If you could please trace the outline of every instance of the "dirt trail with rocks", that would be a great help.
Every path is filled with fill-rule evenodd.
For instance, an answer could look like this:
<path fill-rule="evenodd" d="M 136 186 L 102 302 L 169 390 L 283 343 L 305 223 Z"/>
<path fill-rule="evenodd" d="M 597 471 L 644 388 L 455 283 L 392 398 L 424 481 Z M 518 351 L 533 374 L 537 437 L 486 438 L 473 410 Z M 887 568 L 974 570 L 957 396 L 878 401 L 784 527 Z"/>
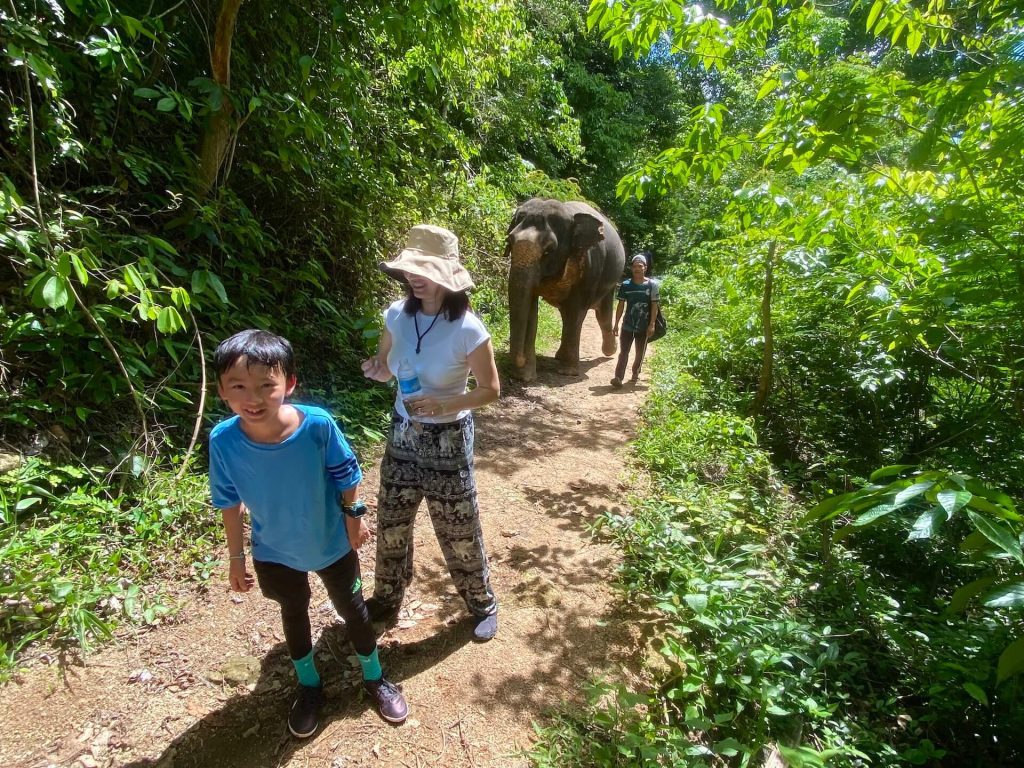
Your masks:
<path fill-rule="evenodd" d="M 474 644 L 464 609 L 447 574 L 424 507 L 415 528 L 416 574 L 398 623 L 379 638 L 388 677 L 402 687 L 411 707 L 408 722 L 397 727 L 383 723 L 362 693 L 357 661 L 322 587 L 315 578 L 312 611 L 318 663 L 328 696 L 318 733 L 304 742 L 288 736 L 285 720 L 293 692 L 294 674 L 286 653 L 276 606 L 254 591 L 242 596 L 228 592 L 219 573 L 206 594 L 192 595 L 171 624 L 125 635 L 83 660 L 62 664 L 55 658 L 36 663 L 0 689 L 0 766 L 11 768 L 69 767 L 254 768 L 262 766 L 395 766 L 448 768 L 527 765 L 534 723 L 564 701 L 582 701 L 585 683 L 605 673 L 618 675 L 636 659 L 637 639 L 626 614 L 620 617 L 611 585 L 620 558 L 614 548 L 590 538 L 588 527 L 601 511 L 622 505 L 630 487 L 624 461 L 647 383 L 611 390 L 613 359 L 600 357 L 600 332 L 592 314 L 584 326 L 580 377 L 559 376 L 550 357 L 539 359 L 539 380 L 527 386 L 506 382 L 501 400 L 477 415 L 477 479 L 493 585 L 499 600 L 499 634 L 491 643 Z M 365 594 L 372 592 L 373 539 L 361 551 Z M 364 462 L 368 474 L 363 489 L 373 509 L 377 471 Z"/>

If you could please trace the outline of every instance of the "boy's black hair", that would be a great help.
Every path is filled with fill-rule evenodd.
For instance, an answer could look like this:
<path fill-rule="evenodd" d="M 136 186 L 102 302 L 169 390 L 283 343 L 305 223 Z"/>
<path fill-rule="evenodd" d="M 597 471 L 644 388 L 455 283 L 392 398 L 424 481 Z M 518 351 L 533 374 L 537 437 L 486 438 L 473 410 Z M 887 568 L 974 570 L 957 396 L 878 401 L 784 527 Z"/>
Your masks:
<path fill-rule="evenodd" d="M 467 291 L 450 291 L 445 289 L 440 311 L 448 321 L 455 321 L 461 318 L 471 306 Z M 422 309 L 422 301 L 414 296 L 410 285 L 405 285 L 406 298 L 403 310 L 408 315 L 414 315 Z"/>
<path fill-rule="evenodd" d="M 214 353 L 214 366 L 219 380 L 241 357 L 245 356 L 248 367 L 257 364 L 273 369 L 280 369 L 288 379 L 295 375 L 296 369 L 294 353 L 290 342 L 286 339 L 266 331 L 255 329 L 249 329 L 235 334 L 220 343 Z"/>

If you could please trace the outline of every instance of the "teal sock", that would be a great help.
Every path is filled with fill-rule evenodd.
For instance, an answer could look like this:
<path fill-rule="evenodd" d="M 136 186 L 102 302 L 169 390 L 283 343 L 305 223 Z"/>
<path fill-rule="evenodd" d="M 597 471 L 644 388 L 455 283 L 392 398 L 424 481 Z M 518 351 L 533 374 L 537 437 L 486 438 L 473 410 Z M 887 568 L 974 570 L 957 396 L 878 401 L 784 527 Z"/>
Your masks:
<path fill-rule="evenodd" d="M 308 655 L 300 659 L 292 659 L 292 662 L 295 667 L 297 674 L 299 683 L 304 686 L 313 687 L 317 687 L 321 685 L 321 680 L 315 665 L 314 656 L 314 652 L 311 650 Z"/>
<path fill-rule="evenodd" d="M 363 679 L 367 681 L 374 681 L 379 680 L 383 677 L 382 668 L 379 659 L 378 649 L 376 647 L 370 655 L 366 656 L 356 653 L 357 657 L 362 668 Z"/>

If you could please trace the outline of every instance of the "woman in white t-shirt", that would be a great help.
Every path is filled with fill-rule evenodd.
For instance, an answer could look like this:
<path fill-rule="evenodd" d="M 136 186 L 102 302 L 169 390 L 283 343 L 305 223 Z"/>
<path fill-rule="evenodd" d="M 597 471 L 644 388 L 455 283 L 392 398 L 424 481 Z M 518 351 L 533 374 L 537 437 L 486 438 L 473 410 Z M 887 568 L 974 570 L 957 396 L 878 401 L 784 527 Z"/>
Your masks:
<path fill-rule="evenodd" d="M 500 387 L 490 334 L 469 308 L 468 291 L 473 288 L 472 278 L 459 261 L 457 237 L 447 229 L 420 224 L 409 231 L 406 247 L 395 260 L 381 264 L 381 269 L 404 284 L 407 294 L 384 311 L 385 328 L 376 354 L 361 364 L 365 377 L 387 383 L 395 374 L 400 378 L 389 437 L 381 469 L 377 513 L 377 541 L 374 595 L 365 602 L 373 620 L 396 619 L 405 588 L 412 579 L 414 519 L 423 498 L 451 575 L 474 620 L 474 636 L 479 640 L 491 640 L 497 631 L 497 603 L 489 582 L 473 469 L 473 410 L 498 399 Z M 475 378 L 475 387 L 467 391 L 469 373 Z"/>

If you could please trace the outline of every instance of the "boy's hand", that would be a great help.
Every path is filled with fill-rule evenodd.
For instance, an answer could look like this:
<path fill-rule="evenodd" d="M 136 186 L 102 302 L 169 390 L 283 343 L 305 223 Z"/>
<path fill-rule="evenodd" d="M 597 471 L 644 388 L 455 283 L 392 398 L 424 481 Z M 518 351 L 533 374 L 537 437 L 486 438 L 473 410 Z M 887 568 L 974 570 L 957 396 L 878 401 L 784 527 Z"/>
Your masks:
<path fill-rule="evenodd" d="M 392 374 L 385 361 L 376 355 L 365 360 L 360 366 L 365 377 L 376 381 L 386 383 L 391 380 Z"/>
<path fill-rule="evenodd" d="M 254 585 L 254 577 L 248 571 L 246 567 L 246 561 L 242 559 L 231 559 L 229 567 L 229 583 L 232 591 L 241 592 L 247 592 Z"/>
<path fill-rule="evenodd" d="M 348 515 L 344 515 L 345 519 L 346 529 L 350 544 L 353 549 L 357 550 L 369 539 L 369 529 L 364 518 L 354 518 Z"/>

